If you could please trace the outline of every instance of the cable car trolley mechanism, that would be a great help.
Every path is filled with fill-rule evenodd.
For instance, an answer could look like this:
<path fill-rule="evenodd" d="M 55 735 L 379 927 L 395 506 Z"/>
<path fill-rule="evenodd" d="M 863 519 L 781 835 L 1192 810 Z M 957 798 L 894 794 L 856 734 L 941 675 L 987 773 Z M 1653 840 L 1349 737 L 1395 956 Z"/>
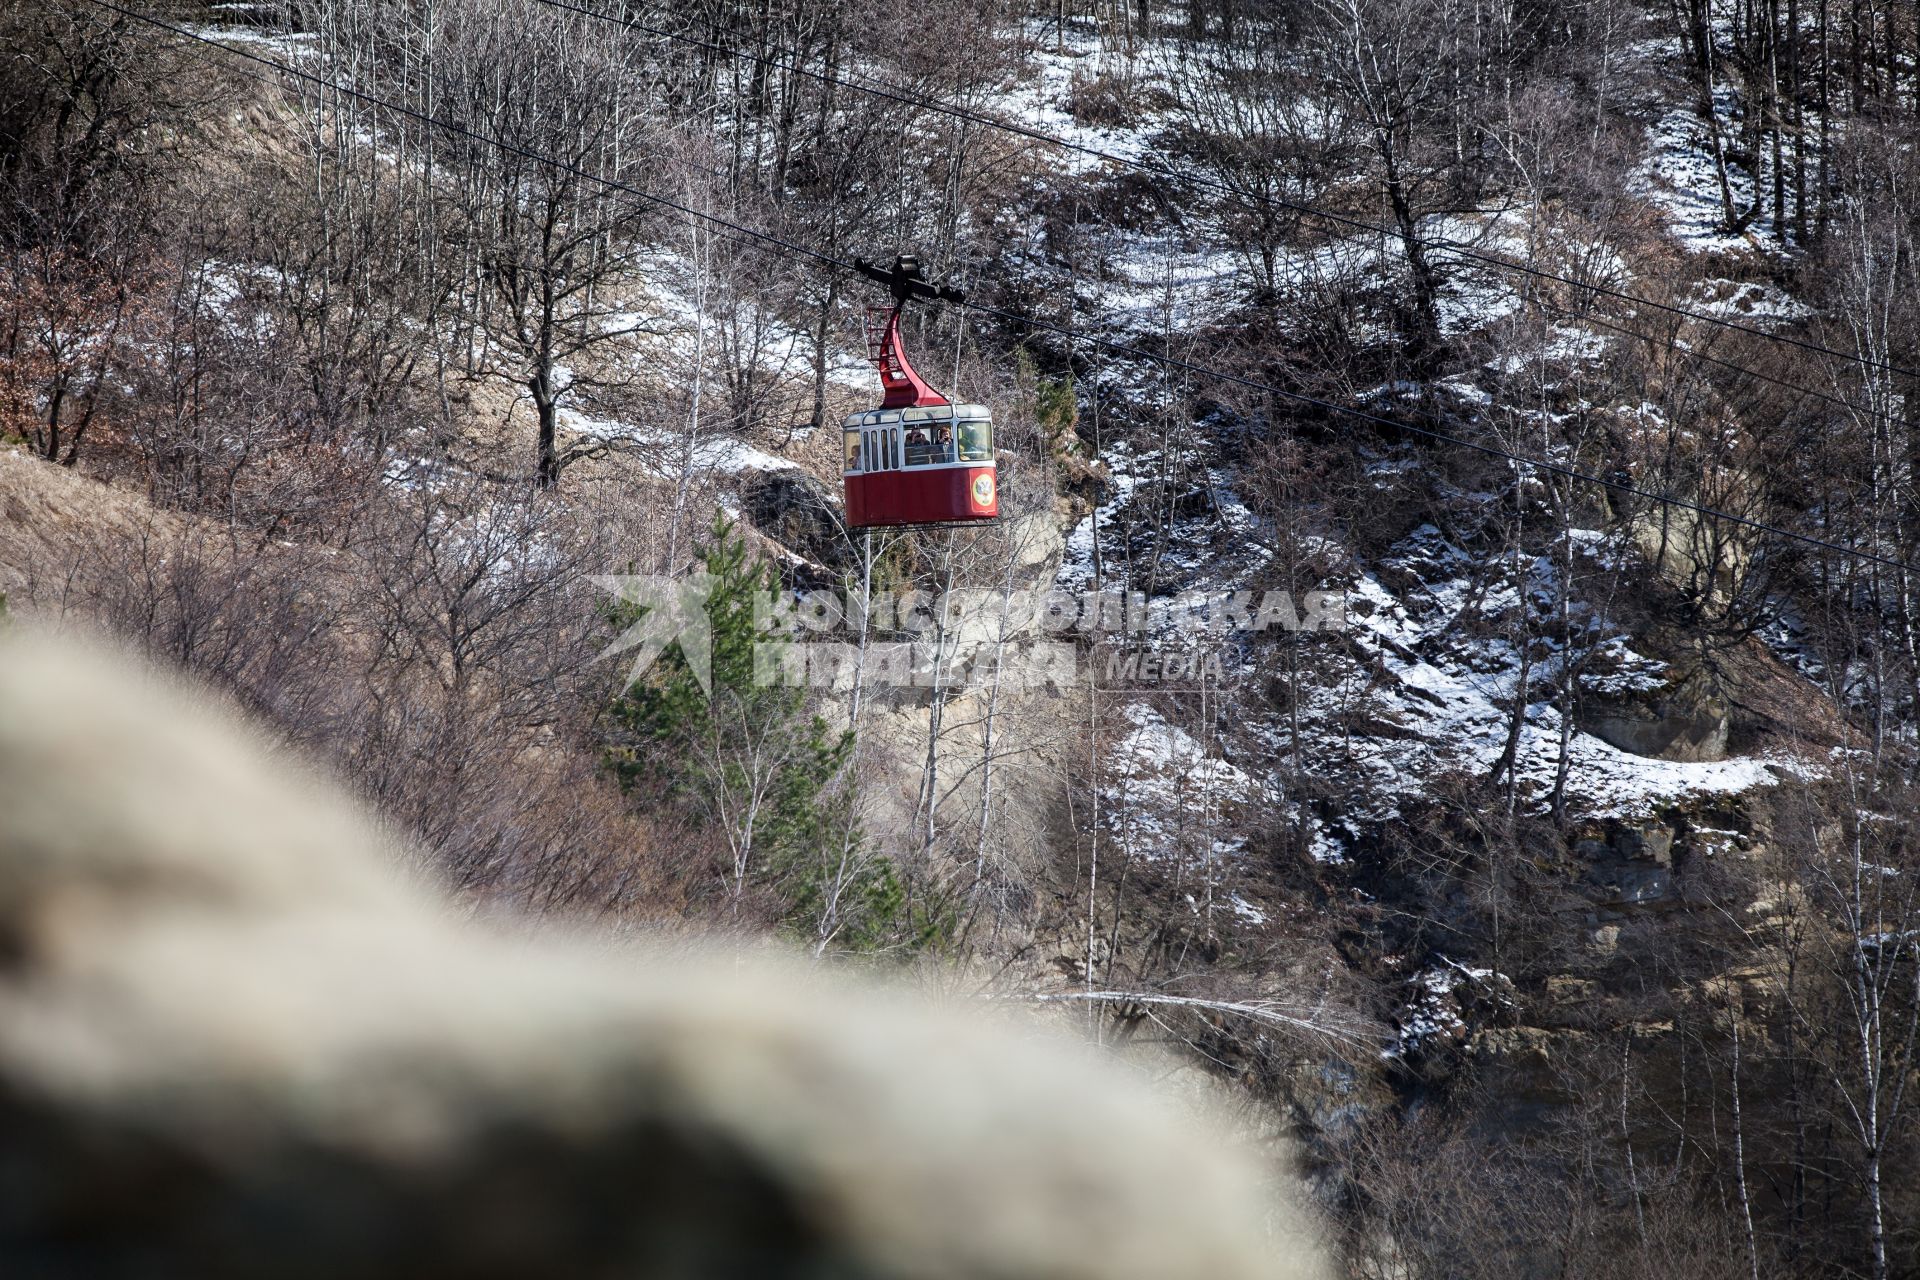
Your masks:
<path fill-rule="evenodd" d="M 890 307 L 868 307 L 865 324 L 869 353 L 881 377 L 885 395 L 879 408 L 849 416 L 844 423 L 844 477 L 847 524 L 853 528 L 971 523 L 995 520 L 999 513 L 991 418 L 985 405 L 954 404 L 926 383 L 908 362 L 901 342 L 900 317 L 909 300 L 963 302 L 962 292 L 926 281 L 915 256 L 899 256 L 889 271 L 855 259 L 861 273 L 887 286 L 894 301 Z"/>

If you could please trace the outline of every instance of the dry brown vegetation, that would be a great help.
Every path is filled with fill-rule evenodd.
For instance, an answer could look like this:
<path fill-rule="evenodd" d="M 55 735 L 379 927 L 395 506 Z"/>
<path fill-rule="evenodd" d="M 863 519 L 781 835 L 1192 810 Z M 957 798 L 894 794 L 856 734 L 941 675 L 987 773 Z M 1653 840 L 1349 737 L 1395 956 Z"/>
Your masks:
<path fill-rule="evenodd" d="M 627 6 L 692 45 L 527 0 L 343 0 L 217 15 L 184 0 L 150 8 L 311 68 L 320 81 L 267 77 L 85 0 L 0 10 L 0 587 L 13 614 L 101 628 L 217 690 L 257 724 L 264 748 L 316 757 L 471 911 L 514 908 L 612 928 L 781 936 L 822 959 L 915 967 L 938 990 L 1059 1003 L 1091 1037 L 1160 1071 L 1165 1045 L 1238 1090 L 1246 1133 L 1297 1132 L 1339 1264 L 1355 1277 L 1916 1275 L 1920 868 L 1912 832 L 1920 663 L 1920 529 L 1909 406 L 1920 355 L 1919 34 L 1911 13 L 1857 4 L 1190 0 L 1186 3 Z M 1419 658 L 1339 634 L 1251 641 L 1229 679 L 1176 693 L 854 689 L 729 703 L 740 724 L 650 735 L 599 652 L 620 627 L 594 575 L 682 572 L 716 553 L 715 509 L 737 512 L 749 558 L 802 587 L 1010 591 L 1055 582 L 1068 529 L 1098 508 L 1084 571 L 1094 585 L 1171 595 L 1196 584 L 1309 589 L 1370 576 L 1416 609 L 1445 592 L 1468 601 L 1448 635 L 1495 704 L 1496 749 L 1380 782 L 1383 748 L 1434 734 L 1448 707 L 1389 668 Z M 836 418 L 868 395 L 847 375 L 864 287 L 802 253 L 757 249 L 699 214 L 713 214 L 834 259 L 906 249 L 992 307 L 1176 355 L 1178 367 L 951 307 L 914 318 L 915 357 L 995 409 L 1006 520 L 992 530 L 859 539 L 838 522 Z M 1573 739 L 1605 721 L 1631 755 L 1774 757 L 1777 786 L 1628 807 L 1583 794 Z M 1128 131 L 1164 174 L 1076 157 L 896 95 L 1008 117 L 1045 62 L 1078 126 Z M 1663 133 L 1688 137 L 1696 201 L 1678 214 L 1649 188 L 1650 149 Z M 1612 643 L 1629 641 L 1671 676 L 1645 697 L 1598 692 Z M 1148 719 L 1194 751 L 1150 777 L 1121 745 Z M 1477 450 L 1321 411 L 1291 393 L 1439 426 Z M 770 835 L 736 804 L 786 790 L 807 800 Z M 1400 552 L 1425 528 L 1461 559 L 1446 575 Z M 1231 765 L 1259 786 L 1222 805 L 1202 780 Z M 1219 271 L 1214 293 L 1184 302 L 1182 273 Z M 833 760 L 799 788 L 785 765 Z M 895 83 L 895 100 L 834 81 Z"/>

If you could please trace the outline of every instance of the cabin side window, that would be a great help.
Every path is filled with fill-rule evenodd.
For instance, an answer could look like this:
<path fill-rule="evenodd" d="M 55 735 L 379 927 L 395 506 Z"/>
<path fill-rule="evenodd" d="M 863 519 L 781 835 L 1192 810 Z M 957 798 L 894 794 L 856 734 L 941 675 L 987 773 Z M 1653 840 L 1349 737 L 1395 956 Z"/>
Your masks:
<path fill-rule="evenodd" d="M 977 416 L 966 416 L 964 412 L 958 421 L 956 431 L 959 459 L 964 462 L 990 462 L 994 459 L 992 424 L 983 411 Z"/>
<path fill-rule="evenodd" d="M 953 458 L 952 426 L 945 422 L 908 424 L 905 433 L 905 465 L 912 467 L 934 465 L 951 462 Z"/>
<path fill-rule="evenodd" d="M 861 442 L 861 431 L 856 428 L 844 430 L 845 461 L 843 469 L 847 472 L 859 472 L 864 470 Z"/>
<path fill-rule="evenodd" d="M 904 415 L 903 432 L 904 462 L 907 467 L 916 467 L 951 464 L 957 459 L 953 411 L 945 409 L 908 409 Z"/>
<path fill-rule="evenodd" d="M 904 415 L 903 438 L 904 463 L 908 468 L 928 465 L 936 461 L 934 450 L 934 426 L 931 413 L 922 409 L 908 409 Z"/>
<path fill-rule="evenodd" d="M 866 434 L 867 450 L 866 471 L 883 471 L 896 469 L 898 465 L 895 444 L 895 432 L 887 426 L 868 427 Z"/>

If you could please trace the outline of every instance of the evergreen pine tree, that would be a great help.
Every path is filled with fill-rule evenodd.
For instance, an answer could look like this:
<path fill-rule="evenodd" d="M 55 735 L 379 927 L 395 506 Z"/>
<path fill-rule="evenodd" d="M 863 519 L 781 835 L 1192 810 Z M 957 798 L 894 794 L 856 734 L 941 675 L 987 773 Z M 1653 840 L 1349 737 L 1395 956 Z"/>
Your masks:
<path fill-rule="evenodd" d="M 624 691 L 609 708 L 616 740 L 607 753 L 607 763 L 628 793 L 660 803 L 686 805 L 706 820 L 727 823 L 730 847 L 752 853 L 727 875 L 737 884 L 773 890 L 787 906 L 785 921 L 807 931 L 824 904 L 826 883 L 848 843 L 851 796 L 842 776 L 855 744 L 851 730 L 834 731 L 809 709 L 806 689 L 764 678 L 777 669 L 788 638 L 757 601 L 770 601 L 780 584 L 772 564 L 750 560 L 746 540 L 725 516 L 717 514 L 703 563 L 710 581 L 706 607 L 711 629 L 710 691 L 701 686 L 677 645 L 660 655 L 641 681 Z M 888 859 L 865 856 L 857 882 L 841 889 L 839 944 L 859 950 L 884 943 L 905 900 L 896 871 Z M 610 621 L 621 629 L 639 620 L 645 607 L 621 602 L 610 612 Z"/>

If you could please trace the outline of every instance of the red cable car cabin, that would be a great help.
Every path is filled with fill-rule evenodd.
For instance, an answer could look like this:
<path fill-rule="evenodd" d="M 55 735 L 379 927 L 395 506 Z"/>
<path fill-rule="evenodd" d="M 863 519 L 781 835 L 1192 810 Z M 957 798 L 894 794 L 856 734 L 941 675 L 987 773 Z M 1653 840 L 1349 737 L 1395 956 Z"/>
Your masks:
<path fill-rule="evenodd" d="M 998 498 L 990 413 L 984 405 L 941 406 L 874 410 L 849 416 L 844 425 L 847 523 L 852 527 L 983 521 L 998 518 Z"/>
<path fill-rule="evenodd" d="M 982 522 L 998 518 L 998 494 L 990 412 L 982 405 L 954 405 L 924 382 L 906 360 L 899 333 L 900 312 L 909 298 L 962 300 L 958 292 L 925 283 L 914 258 L 900 257 L 890 272 L 858 263 L 861 272 L 890 285 L 896 303 L 890 308 L 870 308 L 866 317 L 869 353 L 880 373 L 885 393 L 881 408 L 849 416 L 844 423 L 843 473 L 848 526 L 852 528 Z"/>

